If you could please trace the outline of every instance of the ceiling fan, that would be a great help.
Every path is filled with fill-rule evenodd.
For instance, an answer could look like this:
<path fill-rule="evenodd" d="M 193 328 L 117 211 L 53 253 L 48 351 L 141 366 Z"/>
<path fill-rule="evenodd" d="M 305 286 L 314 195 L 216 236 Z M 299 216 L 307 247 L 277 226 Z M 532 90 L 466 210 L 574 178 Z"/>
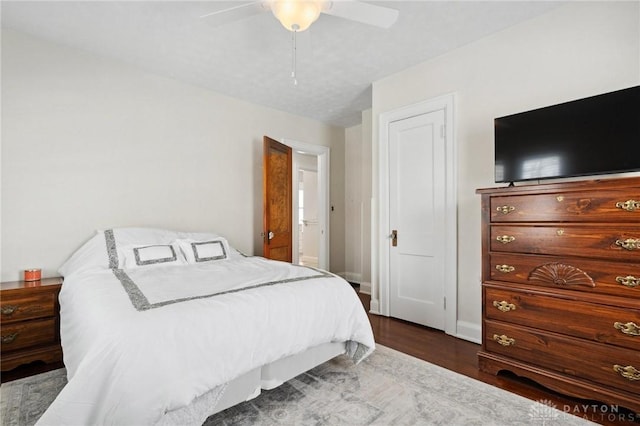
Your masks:
<path fill-rule="evenodd" d="M 386 29 L 392 26 L 397 20 L 399 12 L 394 9 L 354 0 L 263 0 L 245 3 L 229 8 L 200 16 L 201 18 L 214 19 L 221 23 L 228 23 L 271 10 L 274 15 L 287 30 L 294 32 L 305 31 L 322 13 L 374 26 Z"/>

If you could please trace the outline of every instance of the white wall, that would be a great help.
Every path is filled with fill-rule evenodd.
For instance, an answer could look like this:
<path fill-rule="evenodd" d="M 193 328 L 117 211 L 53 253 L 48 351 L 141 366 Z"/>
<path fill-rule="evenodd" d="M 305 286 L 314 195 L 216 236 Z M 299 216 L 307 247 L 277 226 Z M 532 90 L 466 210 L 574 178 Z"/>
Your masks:
<path fill-rule="evenodd" d="M 345 246 L 345 277 L 350 281 L 360 283 L 360 290 L 369 293 L 371 286 L 371 184 L 372 180 L 371 169 L 372 130 L 371 125 L 371 108 L 362 112 L 362 124 L 345 129 Z"/>
<path fill-rule="evenodd" d="M 536 18 L 374 83 L 373 90 L 372 126 L 374 143 L 372 160 L 374 180 L 373 195 L 377 197 L 377 134 L 379 114 L 449 93 L 456 93 L 455 129 L 457 136 L 458 164 L 458 332 L 474 340 L 480 339 L 481 293 L 480 198 L 475 193 L 475 188 L 496 186 L 493 179 L 493 118 L 500 116 L 619 89 L 640 84 L 640 2 L 575 2 Z M 374 281 L 372 292 L 375 299 L 377 285 Z"/>
<path fill-rule="evenodd" d="M 118 62 L 47 42 L 10 30 L 2 30 L 2 113 L 1 226 L 2 281 L 18 279 L 22 269 L 41 266 L 44 276 L 54 275 L 58 266 L 97 229 L 121 226 L 147 226 L 186 230 L 212 230 L 227 236 L 232 245 L 247 253 L 261 254 L 262 207 L 262 135 L 331 147 L 331 203 L 343 207 L 344 155 L 344 131 L 318 122 L 230 98 L 207 90 L 143 72 Z M 331 263 L 341 272 L 344 267 L 343 214 L 331 215 Z"/>
<path fill-rule="evenodd" d="M 344 236 L 345 246 L 345 277 L 348 281 L 360 283 L 362 279 L 362 259 L 364 255 L 362 244 L 363 231 L 362 226 L 363 207 L 362 192 L 362 179 L 361 172 L 363 163 L 361 154 L 362 148 L 362 125 L 358 125 L 345 129 L 345 232 Z"/>

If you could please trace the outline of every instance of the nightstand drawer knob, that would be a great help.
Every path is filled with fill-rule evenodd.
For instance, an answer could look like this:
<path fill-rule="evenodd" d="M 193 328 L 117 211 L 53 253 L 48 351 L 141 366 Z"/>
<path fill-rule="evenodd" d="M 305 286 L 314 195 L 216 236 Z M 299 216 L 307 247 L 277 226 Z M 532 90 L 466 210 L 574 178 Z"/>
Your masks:
<path fill-rule="evenodd" d="M 640 370 L 638 370 L 632 366 L 628 366 L 624 367 L 617 364 L 613 366 L 613 370 L 618 373 L 623 377 L 628 380 L 635 381 L 640 380 Z"/>
<path fill-rule="evenodd" d="M 496 265 L 496 269 L 501 272 L 505 273 L 509 273 L 514 271 L 515 269 L 515 267 L 508 265 L 502 264 L 504 265 Z"/>
<path fill-rule="evenodd" d="M 12 343 L 16 338 L 18 336 L 19 332 L 15 332 L 15 333 L 4 335 L 1 336 L 1 343 L 4 344 Z"/>
<path fill-rule="evenodd" d="M 500 206 L 496 208 L 496 212 L 497 211 L 505 215 L 510 213 L 514 211 L 515 209 L 515 207 L 514 206 L 510 206 L 504 205 L 505 206 Z"/>
<path fill-rule="evenodd" d="M 506 347 L 509 346 L 515 345 L 515 339 L 509 337 L 505 335 L 500 335 L 494 334 L 493 336 L 493 340 L 497 342 L 499 344 Z"/>
<path fill-rule="evenodd" d="M 636 324 L 633 322 L 624 323 L 620 322 L 616 322 L 615 321 L 614 326 L 615 329 L 620 331 L 624 334 L 632 336 L 640 336 L 640 327 Z"/>
<path fill-rule="evenodd" d="M 503 312 L 508 312 L 516 309 L 516 305 L 513 304 L 506 301 L 501 301 L 499 302 L 496 300 L 493 301 L 493 306 L 497 308 L 499 310 Z"/>
<path fill-rule="evenodd" d="M 2 307 L 0 310 L 1 314 L 5 316 L 10 316 L 17 311 L 18 307 L 19 306 L 7 305 L 6 306 L 2 306 Z"/>
<path fill-rule="evenodd" d="M 516 238 L 513 236 L 505 235 L 500 236 L 496 237 L 496 240 L 504 244 L 507 244 L 513 242 Z"/>

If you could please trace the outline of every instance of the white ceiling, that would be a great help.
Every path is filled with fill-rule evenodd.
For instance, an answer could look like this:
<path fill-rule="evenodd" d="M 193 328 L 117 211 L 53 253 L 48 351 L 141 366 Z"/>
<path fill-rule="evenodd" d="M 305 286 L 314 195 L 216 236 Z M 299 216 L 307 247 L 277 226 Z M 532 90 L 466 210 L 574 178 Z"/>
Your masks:
<path fill-rule="evenodd" d="M 270 11 L 229 23 L 222 23 L 216 18 L 199 18 L 204 14 L 238 5 L 233 1 L 2 1 L 2 26 L 128 63 L 147 71 L 203 87 L 237 98 L 338 126 L 346 127 L 359 124 L 362 110 L 371 107 L 371 83 L 377 80 L 555 8 L 562 2 L 530 1 L 401 1 L 369 2 L 398 9 L 401 14 L 393 27 L 387 30 L 323 14 L 307 31 L 297 34 L 297 87 L 291 77 L 291 34 L 280 25 Z"/>

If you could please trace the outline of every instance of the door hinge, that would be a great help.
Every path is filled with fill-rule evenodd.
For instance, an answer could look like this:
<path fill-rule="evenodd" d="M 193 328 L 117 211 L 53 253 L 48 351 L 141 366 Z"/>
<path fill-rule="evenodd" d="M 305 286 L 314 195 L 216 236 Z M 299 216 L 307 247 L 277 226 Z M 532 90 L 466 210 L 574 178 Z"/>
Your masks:
<path fill-rule="evenodd" d="M 444 297 L 443 300 L 443 309 L 446 310 L 446 297 Z"/>

